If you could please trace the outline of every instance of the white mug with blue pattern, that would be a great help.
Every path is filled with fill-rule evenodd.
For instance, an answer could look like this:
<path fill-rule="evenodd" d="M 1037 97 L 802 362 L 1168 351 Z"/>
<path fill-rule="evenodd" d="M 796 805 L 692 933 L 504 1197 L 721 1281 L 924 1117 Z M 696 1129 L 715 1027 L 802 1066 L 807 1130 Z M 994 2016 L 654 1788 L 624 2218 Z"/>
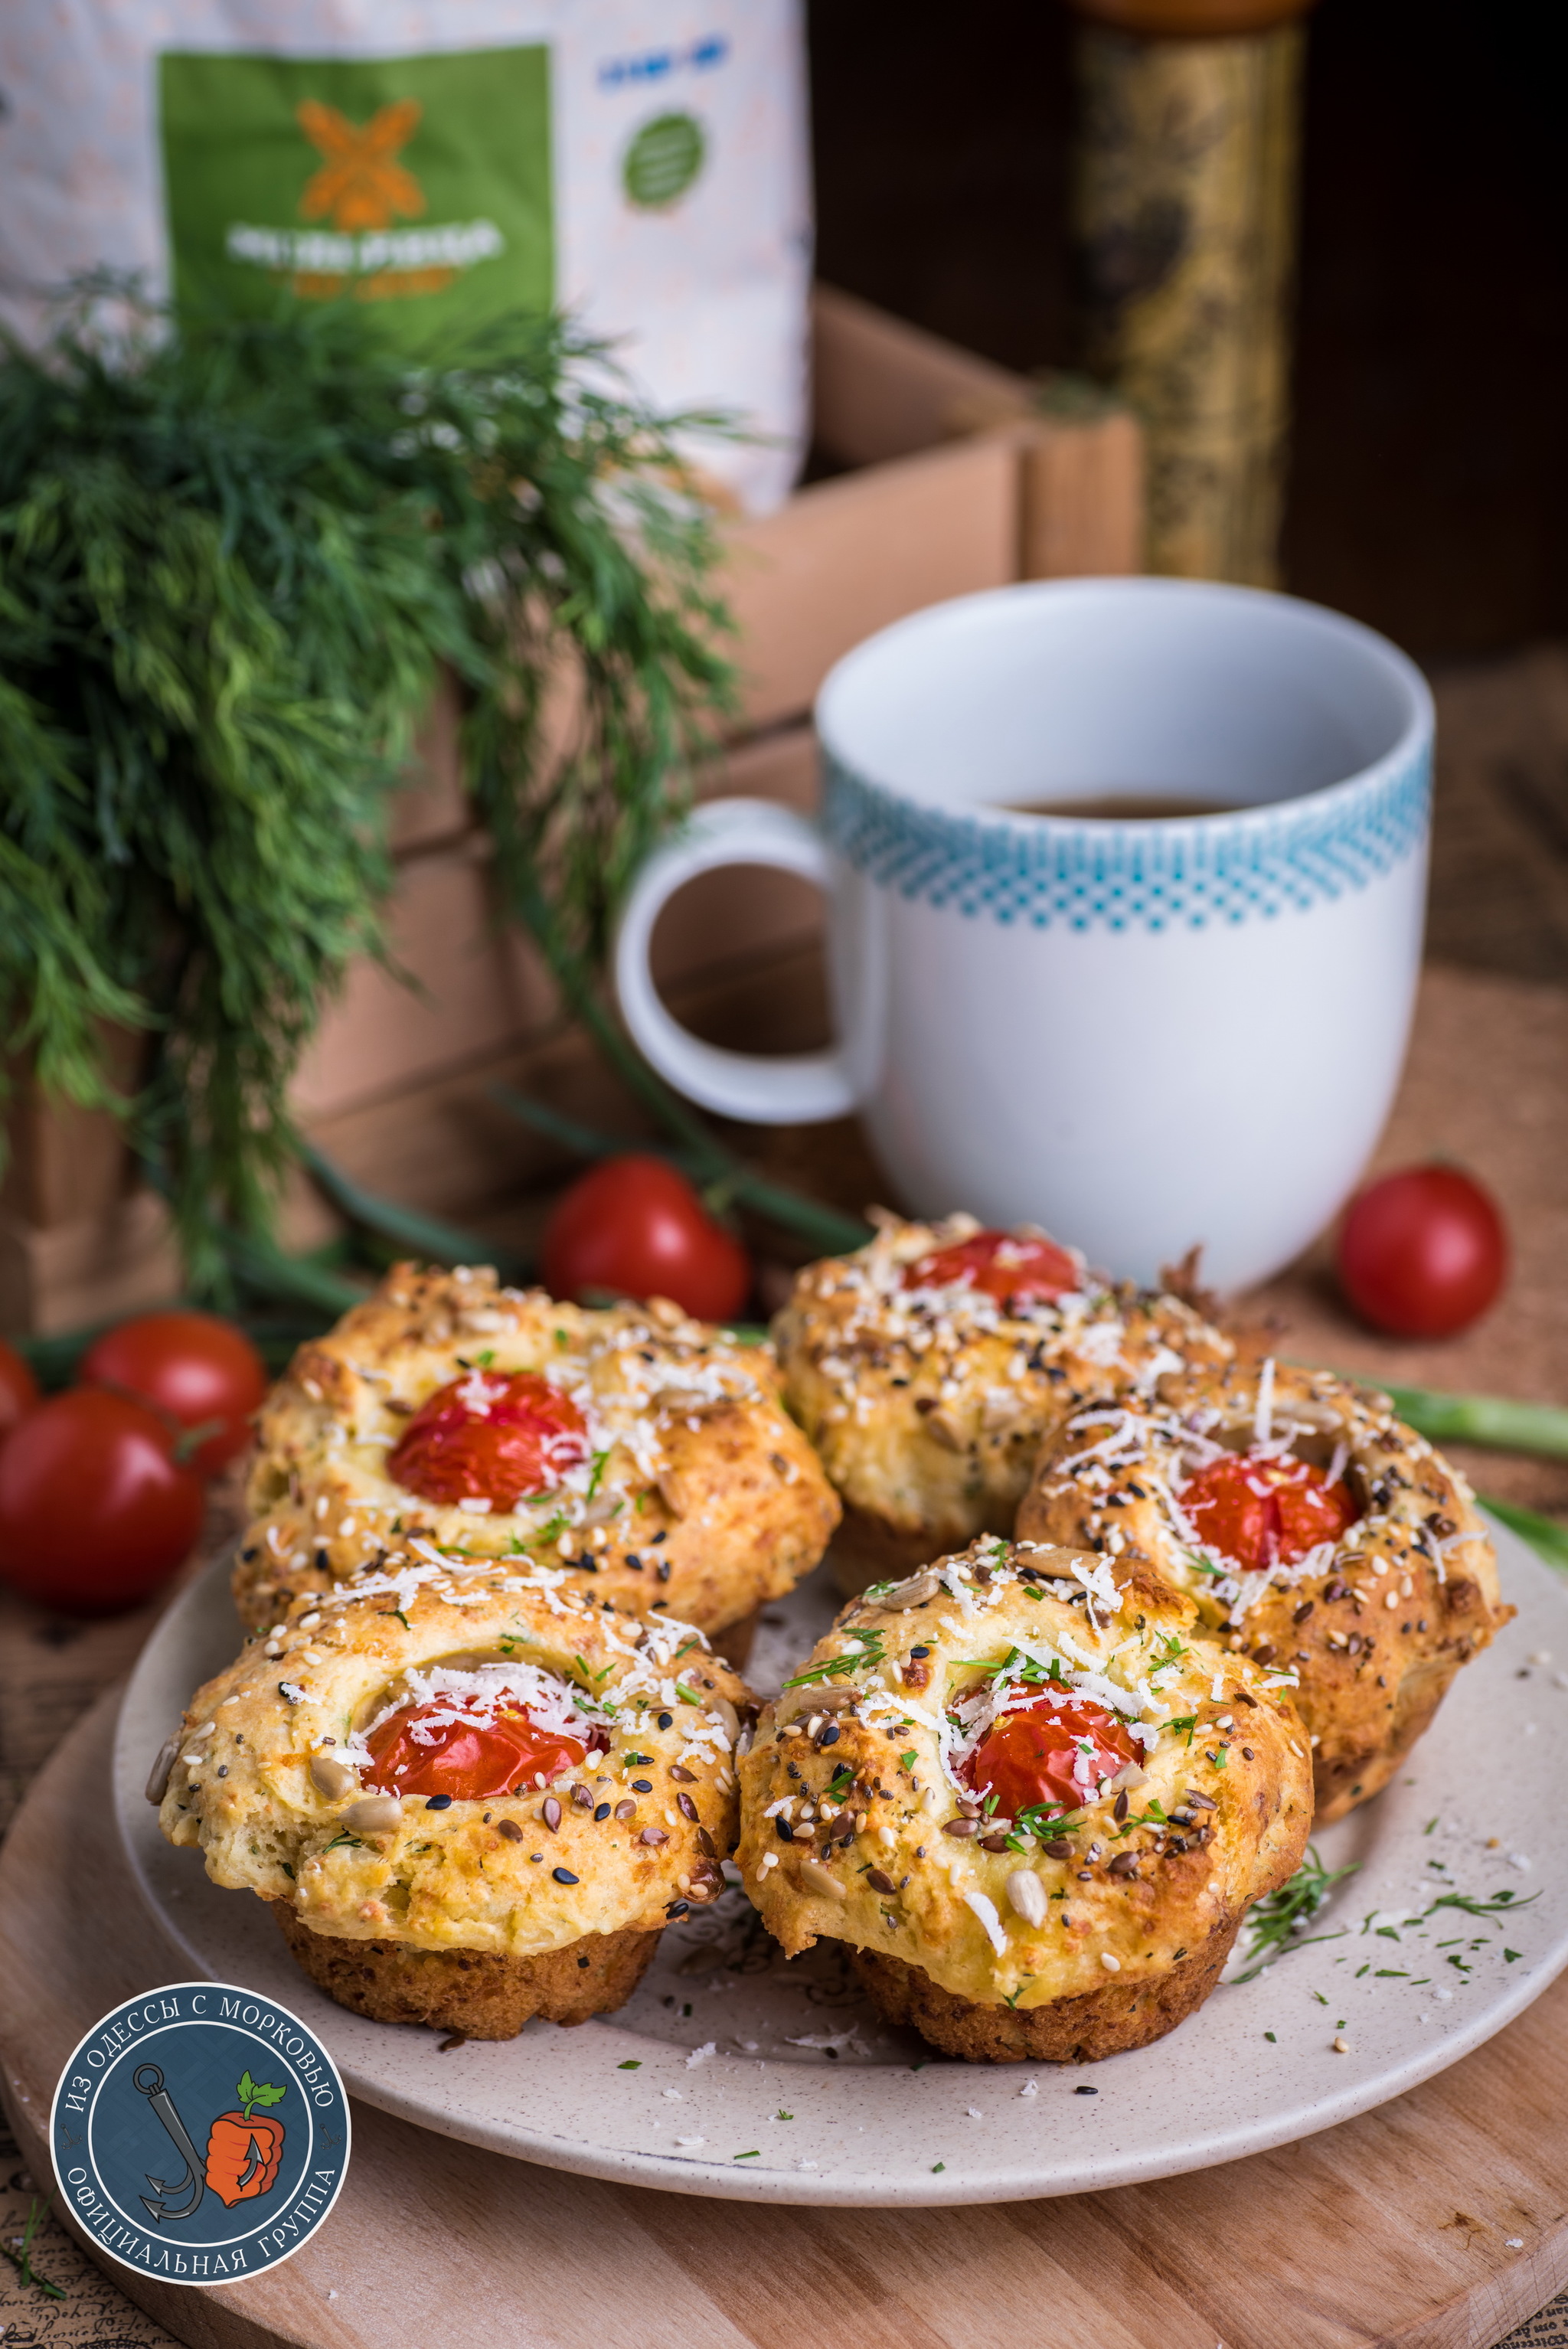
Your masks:
<path fill-rule="evenodd" d="M 1303 601 L 1226 585 L 1143 578 L 1025 584 L 946 602 L 885 628 L 837 664 L 817 700 L 825 789 L 820 824 L 762 801 L 714 801 L 647 864 L 630 897 L 616 945 L 616 979 L 627 1026 L 649 1060 L 690 1098 L 728 1116 L 773 1124 L 860 1114 L 905 1205 L 928 1216 L 963 1206 L 994 1226 L 1037 1222 L 1116 1274 L 1147 1279 L 1201 1241 L 1208 1279 L 1232 1290 L 1278 1270 L 1325 1226 L 1357 1181 L 1387 1117 L 1406 1049 L 1422 944 L 1433 716 L 1427 685 L 1409 659 L 1365 626 Z M 670 1018 L 649 979 L 648 947 L 659 907 L 690 877 L 731 864 L 776 865 L 819 882 L 830 897 L 830 966 L 840 1043 L 825 1052 L 780 1059 L 738 1054 L 701 1042 Z M 1137 808 L 1134 816 L 1081 812 L 1096 802 Z"/>

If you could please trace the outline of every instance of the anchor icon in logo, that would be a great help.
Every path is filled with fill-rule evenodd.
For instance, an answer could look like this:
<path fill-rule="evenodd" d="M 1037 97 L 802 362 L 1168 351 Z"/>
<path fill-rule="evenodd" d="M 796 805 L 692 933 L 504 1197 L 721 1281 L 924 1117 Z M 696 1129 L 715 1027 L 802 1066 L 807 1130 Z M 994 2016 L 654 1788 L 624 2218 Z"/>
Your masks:
<path fill-rule="evenodd" d="M 144 2195 L 139 2198 L 154 2220 L 160 2223 L 165 2219 L 183 2219 L 192 2214 L 205 2189 L 204 2166 L 170 2095 L 165 2090 L 163 2071 L 152 2063 L 139 2065 L 133 2075 L 133 2086 L 149 2099 L 149 2104 L 184 2161 L 184 2175 L 171 2181 L 144 2173 L 156 2199 Z"/>

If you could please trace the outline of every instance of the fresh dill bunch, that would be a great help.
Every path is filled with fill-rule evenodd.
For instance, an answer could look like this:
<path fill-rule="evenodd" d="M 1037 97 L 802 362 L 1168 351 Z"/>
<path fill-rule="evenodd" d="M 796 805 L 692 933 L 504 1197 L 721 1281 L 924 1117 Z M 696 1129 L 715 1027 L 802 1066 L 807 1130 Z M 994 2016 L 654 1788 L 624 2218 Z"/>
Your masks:
<path fill-rule="evenodd" d="M 6 1050 L 57 1096 L 115 1108 L 170 1196 L 192 1289 L 222 1295 L 236 1240 L 269 1233 L 280 1178 L 298 1148 L 285 1099 L 293 1069 L 352 957 L 383 952 L 388 812 L 444 663 L 463 693 L 469 790 L 492 838 L 502 906 L 533 934 L 571 1008 L 617 1045 L 595 991 L 609 922 L 634 866 L 675 813 L 730 688 L 708 515 L 691 491 L 673 435 L 713 419 L 659 419 L 630 395 L 601 348 L 558 318 L 524 319 L 418 371 L 378 346 L 356 305 L 288 305 L 259 322 L 174 317 L 102 281 L 84 287 L 46 348 L 0 351 L 0 1017 Z M 140 1066 L 128 1092 L 109 1073 L 113 1030 L 140 1031 Z"/>

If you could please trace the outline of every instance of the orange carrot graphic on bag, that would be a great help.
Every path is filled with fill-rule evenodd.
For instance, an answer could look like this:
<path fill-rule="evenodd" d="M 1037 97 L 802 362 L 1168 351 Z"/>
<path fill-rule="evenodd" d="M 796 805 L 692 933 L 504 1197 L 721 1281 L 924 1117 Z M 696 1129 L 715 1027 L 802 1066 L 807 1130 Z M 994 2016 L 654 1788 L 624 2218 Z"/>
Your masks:
<path fill-rule="evenodd" d="M 277 2176 L 284 2136 L 283 2122 L 265 2115 L 254 2118 L 253 2107 L 275 2106 L 286 2093 L 286 2086 L 253 2083 L 248 2069 L 238 2085 L 237 2096 L 241 2109 L 221 2114 L 211 2125 L 206 2151 L 205 2181 L 227 2207 L 267 2192 Z"/>

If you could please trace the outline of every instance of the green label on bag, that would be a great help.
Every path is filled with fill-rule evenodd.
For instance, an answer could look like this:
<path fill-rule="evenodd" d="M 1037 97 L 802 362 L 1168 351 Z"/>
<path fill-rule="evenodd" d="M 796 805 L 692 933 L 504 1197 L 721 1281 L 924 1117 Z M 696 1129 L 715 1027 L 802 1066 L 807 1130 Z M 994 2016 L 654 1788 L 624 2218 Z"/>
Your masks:
<path fill-rule="evenodd" d="M 376 304 L 393 340 L 427 352 L 444 337 L 512 313 L 547 309 L 555 293 L 548 48 L 531 46 L 402 58 L 302 61 L 253 56 L 166 53 L 160 59 L 160 116 L 174 290 L 178 299 L 255 313 L 271 307 L 282 285 L 308 299 L 354 298 Z"/>
<path fill-rule="evenodd" d="M 705 160 L 707 142 L 699 121 L 687 112 L 665 113 L 644 125 L 630 142 L 623 161 L 623 184 L 628 199 L 641 209 L 661 209 L 676 202 L 697 179 Z"/>

